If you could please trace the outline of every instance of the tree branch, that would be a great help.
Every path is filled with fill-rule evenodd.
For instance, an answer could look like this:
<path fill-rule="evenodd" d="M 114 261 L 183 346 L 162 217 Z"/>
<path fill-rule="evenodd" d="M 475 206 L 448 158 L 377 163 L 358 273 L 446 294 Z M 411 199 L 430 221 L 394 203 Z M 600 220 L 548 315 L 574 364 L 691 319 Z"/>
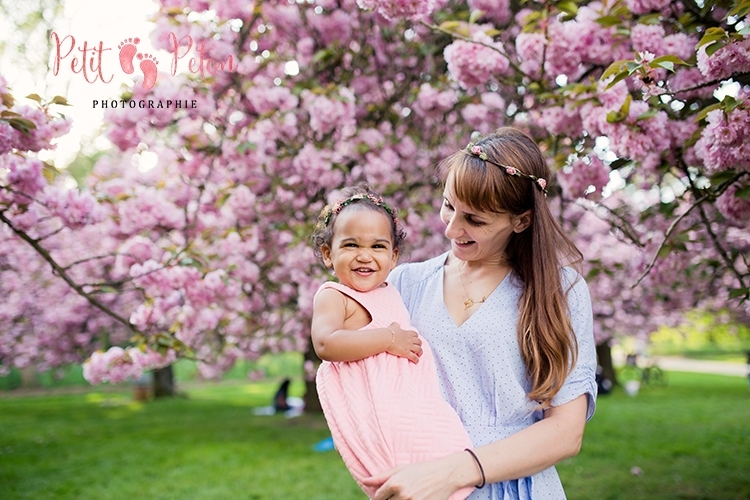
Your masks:
<path fill-rule="evenodd" d="M 746 288 L 743 275 L 735 268 L 733 260 L 729 258 L 726 251 L 721 244 L 717 236 L 711 227 L 711 222 L 709 221 L 706 213 L 701 205 L 699 208 L 701 218 L 714 246 L 727 267 L 732 271 L 740 284 L 740 288 Z"/>
<path fill-rule="evenodd" d="M 466 42 L 480 45 L 494 50 L 508 60 L 510 66 L 519 74 L 531 78 L 522 71 L 507 54 L 498 48 L 490 44 L 475 40 L 465 36 L 450 31 L 425 21 L 419 21 L 419 23 L 431 30 L 446 34 L 452 37 Z"/>
<path fill-rule="evenodd" d="M 128 320 L 118 314 L 84 291 L 82 287 L 73 281 L 64 268 L 59 265 L 45 248 L 44 248 L 35 240 L 26 234 L 24 231 L 17 229 L 5 215 L 5 211 L 0 211 L 0 221 L 4 222 L 17 236 L 28 243 L 45 260 L 51 265 L 54 274 L 56 274 L 62 279 L 74 290 L 82 297 L 86 299 L 91 305 L 116 320 L 130 330 L 139 333 L 131 324 Z"/>
<path fill-rule="evenodd" d="M 669 238 L 681 220 L 685 218 L 691 211 L 706 200 L 713 196 L 709 193 L 706 193 L 705 195 L 698 199 L 684 212 L 675 219 L 672 222 L 665 233 L 665 237 L 655 252 L 651 260 L 644 271 L 637 280 L 630 288 L 634 288 L 639 285 L 642 280 L 649 274 L 650 270 L 654 267 L 660 253 L 665 246 Z"/>
<path fill-rule="evenodd" d="M 129 256 L 135 260 L 141 260 L 137 256 L 131 255 L 133 254 L 112 252 L 107 254 L 94 256 L 89 257 L 77 260 L 63 267 L 63 269 L 67 270 L 79 264 L 94 260 L 102 259 L 110 257 L 115 257 L 119 255 Z"/>
<path fill-rule="evenodd" d="M 726 81 L 731 78 L 735 78 L 746 74 L 750 74 L 750 72 L 743 72 L 741 73 L 734 73 L 727 78 L 715 79 L 708 82 L 701 83 L 691 87 L 679 90 L 671 91 L 664 89 L 666 91 L 662 95 L 667 95 L 676 96 L 677 94 L 684 93 L 700 89 L 706 87 L 717 85 Z"/>
<path fill-rule="evenodd" d="M 639 239 L 637 235 L 637 231 L 633 228 L 631 223 L 622 216 L 618 214 L 611 208 L 601 203 L 594 203 L 593 207 L 587 206 L 576 200 L 572 202 L 588 211 L 593 211 L 592 208 L 603 208 L 620 222 L 623 225 L 616 227 L 621 230 L 629 240 L 637 246 L 641 248 L 645 246 Z M 607 222 L 612 223 L 609 219 Z"/>
<path fill-rule="evenodd" d="M 657 249 L 647 267 L 631 288 L 635 288 L 641 282 L 654 266 L 662 249 L 664 248 L 670 236 L 681 220 L 689 214 L 692 210 L 700 205 L 706 200 L 717 197 L 723 193 L 728 187 L 745 174 L 741 172 L 721 185 L 715 192 L 707 192 L 699 198 L 683 213 L 672 222 L 665 233 L 665 237 Z M 701 207 L 702 220 L 710 235 L 715 238 L 710 229 L 710 221 L 707 220 L 705 213 Z M 696 195 L 699 191 L 693 183 L 691 178 L 687 176 L 693 191 Z M 727 259 L 722 250 L 722 259 Z M 737 273 L 732 264 L 728 265 Z M 715 244 L 719 242 L 715 239 Z M 743 283 L 742 278 L 739 283 Z"/>

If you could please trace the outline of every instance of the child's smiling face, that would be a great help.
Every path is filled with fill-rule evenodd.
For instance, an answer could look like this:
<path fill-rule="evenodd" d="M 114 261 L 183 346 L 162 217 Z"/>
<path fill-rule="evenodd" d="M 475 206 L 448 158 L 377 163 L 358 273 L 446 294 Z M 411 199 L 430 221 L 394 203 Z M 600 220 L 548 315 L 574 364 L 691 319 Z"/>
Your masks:
<path fill-rule="evenodd" d="M 330 247 L 324 245 L 321 250 L 325 266 L 332 267 L 341 283 L 361 292 L 373 290 L 382 284 L 396 264 L 399 252 L 394 249 L 392 235 L 392 221 L 389 216 L 378 210 L 350 206 L 341 211 L 335 219 L 333 236 Z"/>

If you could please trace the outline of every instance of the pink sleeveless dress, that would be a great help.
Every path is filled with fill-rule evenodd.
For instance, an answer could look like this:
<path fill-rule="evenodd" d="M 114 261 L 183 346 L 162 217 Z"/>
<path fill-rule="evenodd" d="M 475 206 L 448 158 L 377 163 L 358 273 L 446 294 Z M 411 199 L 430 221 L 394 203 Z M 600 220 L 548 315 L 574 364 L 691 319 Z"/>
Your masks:
<path fill-rule="evenodd" d="M 441 395 L 434 358 L 423 337 L 423 353 L 418 364 L 385 352 L 354 362 L 323 362 L 317 371 L 316 380 L 320 401 L 336 447 L 349 471 L 370 499 L 375 495 L 375 489 L 363 485 L 360 480 L 401 465 L 432 460 L 472 447 L 472 443 L 457 414 Z M 317 293 L 326 288 L 334 288 L 355 300 L 368 311 L 372 319 L 371 323 L 361 329 L 364 336 L 367 329 L 388 327 L 394 321 L 404 329 L 412 329 L 408 313 L 397 290 L 391 284 L 366 293 L 359 292 L 339 283 L 327 282 L 322 285 Z M 467 487 L 452 494 L 449 500 L 463 500 L 473 491 L 474 487 Z"/>

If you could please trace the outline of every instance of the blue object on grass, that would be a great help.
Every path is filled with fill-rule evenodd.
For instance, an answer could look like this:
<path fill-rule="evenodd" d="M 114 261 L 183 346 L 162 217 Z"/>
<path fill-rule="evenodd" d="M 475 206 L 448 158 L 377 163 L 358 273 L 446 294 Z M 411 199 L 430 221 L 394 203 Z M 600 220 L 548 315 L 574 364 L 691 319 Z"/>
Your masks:
<path fill-rule="evenodd" d="M 329 451 L 334 449 L 334 445 L 332 437 L 329 437 L 313 445 L 313 450 L 317 452 L 324 452 Z"/>

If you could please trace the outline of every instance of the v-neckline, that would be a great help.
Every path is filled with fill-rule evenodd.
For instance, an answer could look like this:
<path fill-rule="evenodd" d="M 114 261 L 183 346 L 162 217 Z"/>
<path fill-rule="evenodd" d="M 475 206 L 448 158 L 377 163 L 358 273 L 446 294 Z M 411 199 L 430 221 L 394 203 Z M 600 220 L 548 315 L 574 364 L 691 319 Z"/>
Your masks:
<path fill-rule="evenodd" d="M 444 283 L 445 277 L 445 260 L 441 266 L 439 279 L 440 283 L 439 293 L 440 295 L 440 300 L 443 310 L 456 328 L 460 329 L 470 321 L 487 303 L 491 301 L 493 296 L 498 289 L 505 283 L 512 271 L 511 269 L 508 272 L 493 290 L 486 297 L 485 302 L 479 304 L 479 307 L 470 314 L 462 323 L 458 324 L 453 316 L 448 309 L 445 303 Z M 446 256 L 446 262 L 448 257 Z"/>

